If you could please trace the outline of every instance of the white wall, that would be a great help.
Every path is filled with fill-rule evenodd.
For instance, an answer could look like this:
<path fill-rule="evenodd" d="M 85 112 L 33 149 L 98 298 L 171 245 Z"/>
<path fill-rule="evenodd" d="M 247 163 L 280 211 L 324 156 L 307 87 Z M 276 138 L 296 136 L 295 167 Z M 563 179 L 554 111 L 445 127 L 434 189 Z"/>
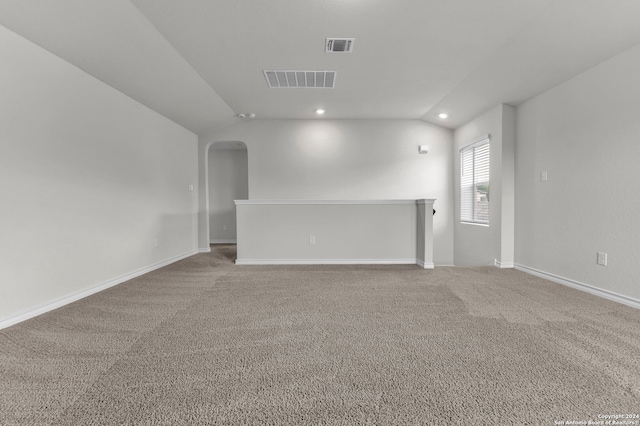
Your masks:
<path fill-rule="evenodd" d="M 205 146 L 213 141 L 241 141 L 247 144 L 249 159 L 249 199 L 414 199 L 435 198 L 434 237 L 434 260 L 436 264 L 453 264 L 452 134 L 450 130 L 417 120 L 254 120 L 241 122 L 200 139 L 200 156 L 205 155 Z M 419 144 L 427 144 L 431 148 L 428 155 L 418 155 Z M 200 238 L 201 248 L 204 241 Z"/>
<path fill-rule="evenodd" d="M 516 263 L 521 265 L 640 300 L 640 224 L 638 220 L 640 209 L 640 125 L 640 46 L 637 46 L 527 102 L 517 108 L 516 201 Z M 596 265 L 596 254 L 599 250 L 608 253 L 609 266 L 605 267 Z M 548 170 L 548 182 L 540 182 L 540 172 Z"/>
<path fill-rule="evenodd" d="M 514 157 L 515 135 L 515 109 L 505 104 L 497 106 L 455 130 L 454 135 L 454 191 L 455 197 L 454 258 L 456 265 L 493 265 L 496 259 L 502 267 L 514 267 Z M 490 149 L 490 218 L 488 226 L 460 223 L 460 173 L 459 150 L 487 134 L 491 134 Z"/>
<path fill-rule="evenodd" d="M 16 34 L 0 26 L 0 187 L 2 203 L 0 210 L 0 324 L 65 297 L 79 294 L 123 276 L 173 258 L 194 252 L 197 248 L 197 136 L 191 133 Z M 193 193 L 188 188 L 189 184 L 195 184 Z M 154 248 L 156 238 L 160 246 Z"/>
<path fill-rule="evenodd" d="M 247 149 L 209 149 L 209 209 L 210 243 L 236 242 L 236 207 L 233 200 L 243 200 L 248 198 Z"/>

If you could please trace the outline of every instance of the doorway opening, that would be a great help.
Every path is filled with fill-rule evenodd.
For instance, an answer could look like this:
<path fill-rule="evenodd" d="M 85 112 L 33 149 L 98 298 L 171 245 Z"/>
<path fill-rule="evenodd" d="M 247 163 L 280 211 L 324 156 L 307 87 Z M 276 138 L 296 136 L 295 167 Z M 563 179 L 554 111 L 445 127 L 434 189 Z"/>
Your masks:
<path fill-rule="evenodd" d="M 207 183 L 208 198 L 207 215 L 209 227 L 209 244 L 235 244 L 237 241 L 236 212 L 234 200 L 243 200 L 248 199 L 248 152 L 246 144 L 242 142 L 214 142 L 209 147 L 207 160 L 208 164 Z"/>

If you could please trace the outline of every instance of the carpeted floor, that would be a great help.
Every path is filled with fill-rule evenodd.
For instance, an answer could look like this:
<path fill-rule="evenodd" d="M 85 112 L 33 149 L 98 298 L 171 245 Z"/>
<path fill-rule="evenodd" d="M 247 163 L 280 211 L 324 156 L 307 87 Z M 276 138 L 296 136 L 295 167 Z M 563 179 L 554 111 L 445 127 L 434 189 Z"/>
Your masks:
<path fill-rule="evenodd" d="M 490 267 L 422 269 L 412 266 L 234 266 L 235 246 L 214 246 L 211 254 L 198 255 L 31 320 L 0 331 L 0 425 L 218 424 L 223 425 L 552 425 L 570 421 L 597 421 L 599 415 L 640 414 L 640 311 L 518 272 Z"/>

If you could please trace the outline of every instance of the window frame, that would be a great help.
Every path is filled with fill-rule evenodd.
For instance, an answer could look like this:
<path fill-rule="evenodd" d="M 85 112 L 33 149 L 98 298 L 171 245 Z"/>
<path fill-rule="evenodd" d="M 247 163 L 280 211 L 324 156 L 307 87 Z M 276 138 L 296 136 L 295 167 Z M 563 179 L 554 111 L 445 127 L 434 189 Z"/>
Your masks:
<path fill-rule="evenodd" d="M 484 226 L 489 226 L 491 215 L 490 188 L 491 181 L 490 176 L 491 139 L 489 134 L 477 139 L 463 147 L 459 150 L 460 172 L 460 223 Z M 469 163 L 471 163 L 471 176 L 464 174 L 468 173 Z M 479 199 L 479 194 L 484 194 L 485 200 Z M 482 187 L 487 188 L 483 191 L 478 189 Z M 468 160 L 471 155 L 471 161 Z"/>

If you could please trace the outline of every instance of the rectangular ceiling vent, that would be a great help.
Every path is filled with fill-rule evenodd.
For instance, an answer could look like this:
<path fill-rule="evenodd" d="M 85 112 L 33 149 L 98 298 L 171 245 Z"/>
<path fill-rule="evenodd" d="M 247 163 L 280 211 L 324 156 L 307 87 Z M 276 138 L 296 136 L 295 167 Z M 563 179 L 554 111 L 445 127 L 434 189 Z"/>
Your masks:
<path fill-rule="evenodd" d="M 354 38 L 326 38 L 326 52 L 347 53 L 351 53 L 353 49 L 353 45 L 355 40 Z"/>
<path fill-rule="evenodd" d="M 302 71 L 298 70 L 264 70 L 264 74 L 270 88 L 335 88 L 336 71 L 310 71 L 306 70 Z"/>

